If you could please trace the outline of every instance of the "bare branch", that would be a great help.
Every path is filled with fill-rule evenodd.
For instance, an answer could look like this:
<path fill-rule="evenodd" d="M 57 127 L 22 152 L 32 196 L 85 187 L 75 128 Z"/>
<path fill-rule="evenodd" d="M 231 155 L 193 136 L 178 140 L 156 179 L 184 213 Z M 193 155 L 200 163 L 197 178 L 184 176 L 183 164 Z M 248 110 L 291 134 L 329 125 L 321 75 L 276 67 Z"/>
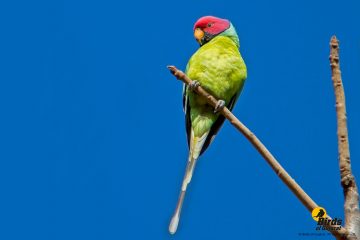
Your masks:
<path fill-rule="evenodd" d="M 345 218 L 345 226 L 349 233 L 356 236 L 352 239 L 360 239 L 360 223 L 359 200 L 359 194 L 355 179 L 352 173 L 350 160 L 349 143 L 348 139 L 347 120 L 344 90 L 341 75 L 339 57 L 339 43 L 335 35 L 330 40 L 330 56 L 329 58 L 331 67 L 332 77 L 336 101 L 337 125 L 338 145 L 339 159 L 339 163 L 341 179 L 341 184 L 343 188 L 345 202 L 344 206 Z"/>
<path fill-rule="evenodd" d="M 277 175 L 295 195 L 308 210 L 311 213 L 314 208 L 318 207 L 318 206 L 295 181 L 286 171 L 279 163 L 266 147 L 263 144 L 249 129 L 234 116 L 228 108 L 224 107 L 220 112 L 224 117 L 228 119 L 233 126 L 244 135 L 263 157 L 271 167 Z M 193 90 L 199 95 L 204 97 L 211 106 L 215 107 L 218 101 L 204 89 L 200 86 L 198 86 Z M 186 84 L 190 84 L 192 81 L 186 74 L 179 70 L 174 66 L 168 66 L 168 68 L 173 75 L 180 80 Z M 330 232 L 338 239 L 348 239 L 349 233 L 345 228 L 341 227 L 340 230 L 331 230 Z"/>

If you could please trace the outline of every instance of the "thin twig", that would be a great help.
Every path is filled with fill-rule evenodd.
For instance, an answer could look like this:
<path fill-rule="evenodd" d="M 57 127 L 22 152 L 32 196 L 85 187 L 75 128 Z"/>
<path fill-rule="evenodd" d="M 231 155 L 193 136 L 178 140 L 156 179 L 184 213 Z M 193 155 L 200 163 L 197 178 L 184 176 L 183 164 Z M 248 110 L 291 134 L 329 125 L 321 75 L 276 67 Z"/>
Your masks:
<path fill-rule="evenodd" d="M 220 112 L 224 117 L 228 119 L 233 126 L 242 133 L 264 158 L 278 176 L 295 195 L 301 202 L 311 213 L 314 208 L 318 207 L 318 206 L 295 181 L 286 171 L 279 163 L 266 147 L 262 143 L 250 130 L 231 113 L 228 108 L 224 107 Z M 192 81 L 186 74 L 179 70 L 174 66 L 168 66 L 168 68 L 173 75 L 179 80 L 180 80 L 186 84 L 189 85 Z M 197 86 L 194 90 L 197 94 L 204 97 L 211 106 L 215 107 L 218 101 L 204 89 L 200 86 Z M 330 232 L 338 239 L 347 239 L 348 232 L 345 228 L 341 227 L 340 230 L 331 230 Z"/>
<path fill-rule="evenodd" d="M 339 43 L 335 35 L 330 40 L 330 56 L 329 58 L 331 67 L 332 77 L 336 101 L 337 125 L 338 145 L 339 159 L 339 163 L 341 180 L 341 184 L 343 188 L 345 202 L 344 204 L 345 226 L 351 235 L 351 239 L 360 239 L 360 223 L 359 200 L 359 194 L 355 179 L 352 173 L 350 158 L 348 135 L 347 124 L 347 120 L 344 90 L 341 75 L 339 59 Z"/>

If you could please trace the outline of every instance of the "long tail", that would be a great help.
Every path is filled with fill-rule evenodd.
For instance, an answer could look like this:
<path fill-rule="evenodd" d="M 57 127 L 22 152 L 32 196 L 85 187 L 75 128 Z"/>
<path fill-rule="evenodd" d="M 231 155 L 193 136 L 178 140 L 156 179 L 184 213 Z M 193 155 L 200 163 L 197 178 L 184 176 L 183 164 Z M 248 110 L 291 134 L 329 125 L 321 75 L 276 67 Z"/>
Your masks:
<path fill-rule="evenodd" d="M 202 148 L 205 142 L 208 132 L 204 134 L 200 137 L 195 137 L 193 131 L 191 131 L 190 147 L 188 160 L 186 169 L 181 189 L 175 211 L 170 222 L 169 228 L 169 232 L 173 235 L 176 231 L 179 223 L 181 211 L 187 187 L 191 180 L 195 167 L 197 161 L 200 154 Z"/>

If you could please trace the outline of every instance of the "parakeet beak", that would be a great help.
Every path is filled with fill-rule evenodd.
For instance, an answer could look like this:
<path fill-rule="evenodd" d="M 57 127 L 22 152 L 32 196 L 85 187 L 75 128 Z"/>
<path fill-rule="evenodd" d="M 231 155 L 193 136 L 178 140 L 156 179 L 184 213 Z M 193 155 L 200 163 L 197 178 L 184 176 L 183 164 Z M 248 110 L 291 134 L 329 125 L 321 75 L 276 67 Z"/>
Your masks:
<path fill-rule="evenodd" d="M 199 28 L 196 28 L 194 32 L 194 36 L 197 42 L 201 45 L 203 41 L 203 39 L 205 35 L 204 31 Z"/>

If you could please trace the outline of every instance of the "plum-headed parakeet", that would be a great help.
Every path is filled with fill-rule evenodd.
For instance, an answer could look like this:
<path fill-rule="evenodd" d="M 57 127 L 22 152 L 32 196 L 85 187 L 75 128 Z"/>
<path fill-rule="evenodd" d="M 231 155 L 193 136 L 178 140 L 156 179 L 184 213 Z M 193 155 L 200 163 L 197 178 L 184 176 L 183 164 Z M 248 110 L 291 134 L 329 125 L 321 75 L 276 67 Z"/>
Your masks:
<path fill-rule="evenodd" d="M 189 149 L 189 153 L 187 165 L 178 202 L 169 226 L 170 233 L 175 234 L 179 222 L 180 214 L 187 186 L 190 182 L 197 161 L 200 155 L 206 150 L 218 131 L 222 125 L 225 119 L 218 111 L 225 106 L 231 111 L 236 103 L 244 84 L 247 74 L 246 66 L 239 52 L 239 39 L 235 29 L 229 20 L 219 18 L 211 16 L 206 16 L 199 19 L 194 26 L 194 37 L 201 46 L 190 59 L 187 65 L 186 74 L 193 80 L 193 84 L 188 86 L 184 85 L 183 92 L 183 105 L 185 113 L 186 130 Z M 219 100 L 214 112 L 213 107 L 208 104 L 204 98 L 196 94 L 191 90 L 199 84 L 217 99 Z"/>

